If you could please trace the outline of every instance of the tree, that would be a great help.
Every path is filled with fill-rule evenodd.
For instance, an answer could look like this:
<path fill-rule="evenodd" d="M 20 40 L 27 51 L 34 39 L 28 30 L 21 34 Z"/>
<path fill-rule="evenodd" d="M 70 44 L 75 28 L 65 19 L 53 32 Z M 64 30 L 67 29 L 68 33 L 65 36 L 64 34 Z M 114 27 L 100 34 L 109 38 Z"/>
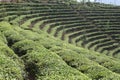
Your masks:
<path fill-rule="evenodd" d="M 63 2 L 68 3 L 68 2 L 72 3 L 76 3 L 78 1 L 76 0 L 58 0 L 56 1 Z"/>

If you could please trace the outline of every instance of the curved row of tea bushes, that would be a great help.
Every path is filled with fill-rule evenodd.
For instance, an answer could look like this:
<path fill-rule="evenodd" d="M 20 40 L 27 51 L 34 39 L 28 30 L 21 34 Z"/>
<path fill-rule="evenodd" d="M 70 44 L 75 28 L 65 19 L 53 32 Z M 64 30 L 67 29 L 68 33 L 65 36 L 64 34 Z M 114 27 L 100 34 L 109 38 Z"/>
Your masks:
<path fill-rule="evenodd" d="M 48 79 L 52 80 L 55 79 L 72 80 L 76 79 L 81 80 L 92 80 L 77 70 L 69 66 L 56 54 L 48 50 L 41 45 L 40 45 L 37 43 L 33 41 L 39 39 L 42 39 L 36 36 L 41 36 L 36 33 L 32 32 L 28 30 L 23 30 L 20 28 L 16 26 L 12 26 L 8 23 L 4 22 L 1 22 L 1 24 L 5 23 L 7 25 L 5 25 L 6 27 L 5 28 L 3 24 L 1 28 L 2 33 L 4 33 L 8 41 L 8 44 L 12 44 L 10 45 L 13 50 L 16 54 L 17 55 L 23 60 L 25 65 L 25 69 L 28 73 L 28 76 L 25 78 L 32 79 L 30 78 L 38 80 L 40 79 L 44 80 Z M 31 34 L 31 35 L 29 34 L 30 32 Z M 4 28 L 5 30 L 2 29 Z M 10 29 L 7 29 L 8 28 Z"/>
<path fill-rule="evenodd" d="M 1 31 L 0 34 L 0 80 L 24 80 L 24 79 L 26 76 L 24 64 L 22 60 L 16 55 L 15 54 L 12 49 L 10 49 L 7 45 L 7 41 L 5 37 Z M 1 29 L 1 25 L 0 27 Z"/>
<path fill-rule="evenodd" d="M 110 44 L 108 44 L 108 42 L 104 40 L 105 41 L 104 44 L 105 45 L 101 44 L 100 44 L 100 49 L 98 50 L 102 50 L 100 51 L 105 52 L 105 50 L 110 53 L 105 53 L 109 55 L 113 54 L 112 56 L 115 54 L 117 57 L 117 54 L 119 54 L 119 41 L 118 36 L 114 36 L 118 34 L 119 34 L 119 16 L 120 18 L 119 10 L 116 9 L 119 9 L 119 5 L 118 7 L 113 7 L 111 10 L 110 6 L 108 9 L 107 7 L 91 10 L 86 10 L 88 9 L 84 10 L 79 10 L 80 12 L 80 14 L 84 15 L 82 16 L 87 16 L 85 17 L 96 25 L 96 28 L 99 28 L 102 33 L 103 31 L 103 33 L 108 35 L 111 39 L 112 40 Z M 95 41 L 90 43 L 95 44 Z M 95 47 L 99 46 L 97 42 L 96 44 L 97 46 Z M 99 43 L 102 41 L 98 39 L 99 41 Z M 115 46 L 114 44 L 115 44 L 117 45 Z M 114 42 L 115 42 L 115 43 L 111 43 Z M 114 53 L 115 52 L 116 52 L 118 53 Z"/>
<path fill-rule="evenodd" d="M 120 50 L 119 49 L 119 42 L 118 44 L 119 38 L 116 39 L 118 33 L 114 33 L 114 29 L 110 28 L 109 24 L 114 25 L 119 25 L 115 23 L 119 21 L 119 7 L 112 7 L 112 9 L 111 9 L 108 7 L 104 8 L 98 7 L 95 9 L 94 10 L 94 6 L 98 6 L 96 4 L 93 6 L 91 6 L 91 3 L 89 3 L 85 4 L 89 7 L 85 7 L 84 5 L 80 5 L 84 7 L 85 8 L 80 8 L 80 10 L 71 9 L 73 8 L 71 6 L 64 3 L 53 3 L 55 4 L 48 3 L 44 3 L 40 2 L 39 4 L 31 3 L 23 4 L 23 3 L 16 5 L 18 4 L 4 4 L 0 6 L 3 8 L 3 15 L 5 12 L 5 21 L 8 18 L 9 21 L 13 23 L 11 24 L 18 22 L 19 26 L 27 28 L 27 26 L 31 28 L 38 23 L 40 23 L 39 25 L 40 29 L 41 29 L 55 36 L 56 37 L 63 39 L 61 40 L 66 40 L 66 42 L 72 43 L 78 46 L 81 46 L 87 49 L 91 49 L 92 47 L 92 50 L 97 51 L 101 53 L 104 53 L 108 55 L 112 54 L 117 56 Z M 17 6 L 18 6 L 18 8 L 14 8 Z M 25 14 L 29 14 L 28 16 Z M 101 14 L 101 15 L 98 14 L 102 13 Z M 13 21 L 10 20 L 13 19 Z M 70 16 L 65 16 L 68 15 Z M 79 22 L 80 24 L 77 23 Z M 73 24 L 75 25 L 70 25 Z M 100 41 L 103 40 L 105 41 Z M 69 29 L 68 27 L 69 25 Z M 106 27 L 107 25 L 107 29 Z M 112 33 L 112 37 L 111 35 Z"/>
<path fill-rule="evenodd" d="M 35 50 L 36 52 L 39 51 L 39 48 L 37 46 L 38 44 L 35 44 L 40 42 L 37 42 L 36 43 L 32 41 L 29 42 L 29 40 L 24 40 L 24 39 L 22 40 L 22 39 L 20 39 L 20 41 L 19 40 L 17 40 L 18 42 L 15 41 L 15 42 L 12 43 L 16 43 L 12 45 L 14 51 L 15 51 L 15 53 L 17 53 L 19 56 L 28 55 L 26 54 L 27 52 L 31 52 L 32 50 Z M 39 41 L 40 39 L 43 39 L 38 37 L 38 38 L 37 37 L 35 38 L 35 36 L 37 36 L 37 35 L 39 36 L 37 33 L 34 33 L 28 30 L 24 30 L 22 31 L 22 29 L 19 28 L 19 27 L 16 27 L 16 28 L 13 27 L 13 31 L 14 29 L 16 30 L 14 32 L 18 33 L 19 35 L 16 36 L 20 36 L 21 35 L 21 37 L 20 38 L 22 38 L 23 35 L 25 37 L 25 39 L 30 39 L 30 40 Z M 10 31 L 10 29 L 7 31 L 4 32 L 6 34 L 16 35 L 15 33 L 9 32 Z M 45 46 L 48 50 L 50 47 L 49 46 L 47 47 L 48 44 L 47 43 L 46 41 L 45 42 L 42 42 L 40 40 L 41 46 L 42 44 L 46 43 L 46 46 Z M 14 41 L 15 39 L 13 37 L 10 38 L 11 39 Z M 11 36 L 9 35 L 9 37 L 5 36 L 8 38 Z M 19 43 L 21 42 L 22 44 L 18 44 Z M 32 45 L 32 42 L 35 46 Z M 58 43 L 58 45 L 62 45 Z M 33 35 L 33 38 L 32 38 L 32 35 Z M 30 36 L 29 33 L 31 34 Z M 23 44 L 22 41 L 24 42 Z M 15 47 L 14 45 L 16 45 Z M 83 61 L 82 59 L 81 61 Z M 16 38 L 19 39 L 19 38 Z M 18 46 L 21 45 L 21 46 Z M 9 27 L 10 28 L 10 26 Z M 12 28 L 11 29 L 12 30 Z M 50 41 L 50 42 L 52 42 Z M 25 43 L 27 43 L 25 44 Z M 26 46 L 24 47 L 24 46 Z M 58 52 L 60 52 L 58 51 Z M 88 62 L 88 63 L 90 63 Z M 97 65 L 95 64 L 95 65 Z M 7 23 L 6 23 L 7 24 Z M 6 33 L 5 32 L 6 32 Z M 8 32 L 8 33 L 7 33 Z M 32 34 L 33 33 L 33 34 Z M 9 41 L 8 41 L 9 42 Z M 54 44 L 54 43 L 53 44 Z M 56 43 L 55 43 L 56 44 Z M 18 45 L 17 45 L 18 44 Z M 16 47 L 16 48 L 15 48 Z M 27 50 L 28 50 L 28 51 Z M 79 54 L 78 54 L 79 55 Z M 88 60 L 89 61 L 89 60 Z M 94 63 L 94 62 L 93 62 Z M 91 64 L 90 65 L 91 65 Z M 92 64 L 93 65 L 93 64 Z M 103 69 L 104 69 L 104 68 Z M 92 78 L 93 78 L 93 77 Z"/>
<path fill-rule="evenodd" d="M 105 67 L 109 69 L 114 72 L 119 73 L 120 73 L 119 70 L 120 66 L 119 65 L 119 60 L 114 58 L 103 55 L 97 53 L 97 54 L 94 52 L 88 50 L 87 52 L 87 50 L 85 51 L 84 49 L 76 48 L 72 46 L 73 47 L 68 47 L 66 43 L 66 47 L 65 45 L 64 47 L 65 43 L 63 43 L 59 41 L 59 44 L 57 41 L 47 38 L 43 39 L 41 39 L 41 40 L 36 43 L 38 43 L 42 44 L 45 48 L 50 49 L 52 49 L 54 52 L 54 46 L 55 48 L 58 47 L 57 51 L 56 49 L 56 54 L 58 50 L 59 53 L 59 47 L 61 51 L 61 49 L 63 49 L 68 48 L 66 49 L 74 51 L 79 54 L 77 54 L 77 55 L 81 54 L 79 55 L 84 56 L 92 61 L 94 61 L 100 65 Z M 89 65 L 90 65 L 90 64 L 88 61 Z M 80 60 L 83 61 L 85 60 Z M 71 54 L 72 56 L 72 53 Z M 73 54 L 74 56 L 74 53 Z"/>

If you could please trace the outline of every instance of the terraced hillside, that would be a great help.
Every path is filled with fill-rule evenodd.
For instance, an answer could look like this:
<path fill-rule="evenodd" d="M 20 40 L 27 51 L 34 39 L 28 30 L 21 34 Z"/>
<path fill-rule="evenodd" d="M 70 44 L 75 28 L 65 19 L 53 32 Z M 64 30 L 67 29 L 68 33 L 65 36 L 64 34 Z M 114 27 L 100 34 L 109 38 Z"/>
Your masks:
<path fill-rule="evenodd" d="M 119 25 L 119 15 L 120 15 L 119 11 L 120 7 L 119 6 L 115 6 L 96 4 L 87 4 L 82 5 L 82 4 L 78 6 L 74 4 L 68 4 L 61 2 L 41 2 L 34 0 L 29 2 L 23 3 L 1 3 L 0 6 L 0 54 L 1 52 L 0 59 L 0 80 L 120 80 L 120 50 L 119 43 L 120 37 L 119 30 L 120 32 Z"/>

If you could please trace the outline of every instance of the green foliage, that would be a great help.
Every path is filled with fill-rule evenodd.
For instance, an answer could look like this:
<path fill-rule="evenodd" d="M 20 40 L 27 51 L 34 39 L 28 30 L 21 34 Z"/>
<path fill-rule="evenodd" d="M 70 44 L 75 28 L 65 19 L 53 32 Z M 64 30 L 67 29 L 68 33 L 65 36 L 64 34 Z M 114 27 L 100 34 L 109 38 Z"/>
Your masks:
<path fill-rule="evenodd" d="M 80 17 L 81 16 L 76 15 L 76 12 L 72 12 L 71 10 L 72 4 L 70 3 L 74 3 L 77 1 L 73 0 L 57 0 L 55 1 L 66 3 L 62 7 L 58 5 L 56 6 L 52 4 L 49 5 L 45 4 L 46 7 L 42 7 L 44 4 L 37 5 L 37 3 L 33 4 L 32 3 L 26 4 L 28 3 L 22 4 L 16 4 L 14 5 L 18 5 L 18 9 L 13 8 L 14 4 L 9 4 L 5 5 L 8 9 L 7 13 L 11 16 L 12 15 L 16 15 L 20 16 L 20 17 L 13 20 L 11 24 L 15 26 L 11 25 L 7 22 L 0 22 L 0 74 L 0 80 L 23 80 L 23 79 L 26 75 L 27 74 L 26 80 L 28 79 L 39 80 L 87 80 L 119 80 L 120 78 L 120 61 L 117 59 L 100 54 L 93 51 L 87 50 L 79 47 L 79 48 L 61 41 L 52 37 L 44 32 L 43 31 L 48 31 L 48 30 L 52 24 L 48 24 L 50 23 L 59 22 L 52 26 L 61 25 L 66 25 L 63 20 L 68 20 L 68 23 L 75 22 L 75 21 L 79 21 L 79 17 L 74 21 L 70 21 L 74 19 L 72 18 L 68 18 L 66 17 L 62 19 L 62 17 L 53 19 L 52 17 L 58 17 L 58 12 L 60 17 L 61 16 L 66 16 L 66 15 L 70 16 L 70 17 L 74 15 Z M 26 14 L 22 14 L 25 12 L 19 11 L 19 7 L 21 11 L 22 10 L 21 6 L 29 7 L 29 9 L 36 9 L 32 11 L 30 11 L 30 15 L 26 10 L 25 13 L 28 13 L 28 20 L 25 19 L 25 23 L 21 25 L 21 24 L 18 23 L 19 22 L 26 17 Z M 90 11 L 90 15 L 93 12 L 89 10 L 95 10 L 96 7 L 92 4 L 88 3 L 85 6 L 81 5 L 80 9 L 85 9 Z M 40 32 L 39 28 L 41 24 L 45 24 L 44 28 L 42 32 L 41 30 Z M 29 29 L 28 25 L 29 27 L 33 21 L 35 28 L 33 29 Z M 9 15 L 7 17 L 6 11 L 4 15 L 6 21 L 9 19 Z M 40 19 L 44 19 L 34 24 L 34 20 Z M 106 24 L 108 29 L 110 25 L 111 24 L 109 20 Z M 69 34 L 69 30 L 67 28 L 64 30 L 68 30 L 68 36 L 67 37 L 74 34 L 75 33 Z M 56 29 L 57 31 L 57 27 L 55 27 L 55 29 L 51 31 L 54 36 L 55 30 Z M 66 9 L 71 11 L 70 13 L 68 12 L 63 13 Z M 38 16 L 39 15 L 43 15 L 41 14 L 45 13 L 44 16 L 42 17 L 38 17 Z M 48 10 L 44 10 L 45 8 L 50 8 L 50 13 Z M 35 17 L 33 13 L 31 12 L 39 14 Z M 59 34 L 61 37 L 62 32 L 58 32 L 58 36 Z M 61 8 L 62 12 L 61 12 L 56 8 Z M 38 10 L 42 8 L 43 12 Z M 101 25 L 102 21 L 101 19 L 99 23 Z M 89 18 L 91 18 L 91 19 L 95 18 L 94 16 Z M 80 25 L 84 23 L 86 23 L 86 21 L 82 23 L 82 21 Z M 82 20 L 83 18 L 85 18 L 83 14 Z M 45 17 L 46 15 L 45 14 L 49 14 Z M 74 24 L 75 26 L 77 22 Z M 19 24 L 13 24 L 17 23 Z M 38 7 L 40 6 L 41 8 Z M 23 11 L 25 10 L 24 8 Z M 13 10 L 12 12 L 10 11 Z M 17 13 L 15 12 L 18 11 Z M 102 16 L 97 16 L 100 17 Z M 33 17 L 35 18 L 30 18 Z M 69 28 L 70 30 L 70 25 Z"/>
<path fill-rule="evenodd" d="M 15 52 L 16 54 L 17 52 L 17 55 L 21 56 L 26 54 L 27 52 L 28 51 L 37 50 L 35 51 L 39 50 L 37 43 L 33 42 L 35 41 L 29 40 L 25 39 L 27 40 L 23 40 L 18 42 L 13 45 L 12 44 L 12 48 Z"/>
<path fill-rule="evenodd" d="M 0 22 L 0 30 L 1 32 L 12 29 L 10 24 L 6 22 Z"/>
<path fill-rule="evenodd" d="M 23 35 L 26 39 L 29 39 L 35 41 L 39 40 L 41 37 L 40 35 L 36 33 L 29 30 L 23 30 L 19 31 L 19 34 Z"/>
<path fill-rule="evenodd" d="M 50 37 L 45 37 L 43 38 L 38 41 L 36 41 L 36 43 L 40 43 L 39 44 L 44 46 L 45 48 L 49 49 L 55 46 L 62 46 L 62 42 L 58 40 L 59 42 L 59 44 L 56 40 L 52 39 L 54 40 L 50 39 Z"/>
<path fill-rule="evenodd" d="M 60 2 L 71 3 L 77 3 L 77 0 L 56 0 Z"/>
<path fill-rule="evenodd" d="M 55 48 L 50 49 L 55 52 L 60 56 L 61 56 L 66 63 L 72 67 L 77 69 L 88 76 L 94 80 L 99 80 L 99 79 L 103 80 L 107 80 L 115 78 L 113 79 L 118 80 L 120 76 L 117 74 L 113 73 L 108 69 L 104 68 L 106 67 L 101 66 L 95 62 L 90 60 L 83 55 L 84 54 L 79 54 L 71 50 L 58 47 L 53 47 Z"/>
<path fill-rule="evenodd" d="M 24 76 L 23 71 L 18 65 L 17 63 L 16 65 L 16 62 L 8 57 L 6 57 L 6 56 L 1 54 L 0 57 L 0 80 L 23 80 L 23 74 Z"/>
<path fill-rule="evenodd" d="M 4 31 L 4 34 L 8 42 L 8 45 L 11 46 L 13 45 L 11 44 L 15 44 L 14 43 L 25 39 L 25 37 L 17 32 L 13 30 L 6 30 L 8 31 Z"/>
<path fill-rule="evenodd" d="M 7 41 L 5 36 L 0 32 L 0 43 L 4 43 L 7 44 Z"/>
<path fill-rule="evenodd" d="M 112 57 L 101 54 L 96 52 L 87 50 L 80 48 L 79 48 L 72 46 L 68 46 L 70 47 L 65 47 L 72 50 L 78 53 L 78 54 L 82 54 L 87 58 L 98 63 L 99 64 L 109 69 L 114 72 L 119 73 L 120 73 L 119 70 L 120 72 L 119 68 L 120 70 L 120 63 L 119 59 L 116 59 Z"/>
<path fill-rule="evenodd" d="M 0 69 L 0 80 L 8 80 L 8 79 L 12 80 L 16 79 L 14 80 L 20 80 L 18 79 L 23 80 L 23 78 L 24 78 L 26 74 L 25 74 L 23 62 L 20 60 L 10 48 L 8 48 L 6 44 L 1 45 L 3 46 L 0 45 L 0 66 L 1 64 Z"/>
<path fill-rule="evenodd" d="M 12 48 L 16 53 L 20 53 L 18 54 L 19 56 L 23 55 L 23 57 L 22 57 L 26 64 L 27 71 L 28 69 L 29 71 L 29 75 L 31 75 L 35 76 L 36 79 L 41 79 L 43 80 L 48 78 L 51 79 L 62 79 L 66 80 L 67 78 L 72 79 L 76 79 L 74 78 L 78 79 L 77 78 L 81 80 L 82 78 L 82 80 L 86 79 L 84 80 L 88 80 L 90 79 L 84 76 L 86 75 L 84 75 L 73 69 L 74 70 L 69 69 L 70 67 L 67 68 L 67 66 L 60 57 L 56 55 L 56 54 L 49 51 L 42 46 L 41 46 L 38 44 L 37 44 L 31 40 L 22 40 L 24 41 L 20 41 L 16 43 L 12 46 Z M 64 77 L 59 77 L 59 76 L 63 76 Z M 40 77 L 43 76 L 45 77 Z M 67 73 L 69 74 L 66 74 Z M 36 75 L 33 75 L 34 74 Z"/>
<path fill-rule="evenodd" d="M 81 80 L 92 80 L 90 79 L 81 73 L 76 70 L 71 68 L 72 67 L 67 66 L 65 62 L 58 56 L 56 54 L 49 51 L 42 47 L 40 47 L 40 51 L 39 52 L 33 51 L 29 53 L 29 52 L 22 58 L 26 61 L 25 62 L 29 69 L 32 69 L 29 67 L 33 67 L 34 64 L 34 70 L 30 70 L 30 73 L 35 73 L 36 79 L 37 80 L 41 79 L 44 80 L 48 79 L 49 80 L 54 80 L 59 79 L 68 80 L 66 79 L 72 80 L 76 79 Z M 31 66 L 30 64 L 31 64 L 32 64 Z M 37 71 L 36 69 L 37 67 Z"/>

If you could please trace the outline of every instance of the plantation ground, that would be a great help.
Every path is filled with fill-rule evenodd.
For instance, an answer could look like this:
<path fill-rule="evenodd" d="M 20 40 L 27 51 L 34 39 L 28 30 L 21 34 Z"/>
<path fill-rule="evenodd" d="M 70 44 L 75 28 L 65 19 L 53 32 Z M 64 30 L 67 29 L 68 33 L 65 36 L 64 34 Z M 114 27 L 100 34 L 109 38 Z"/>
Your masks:
<path fill-rule="evenodd" d="M 96 3 L 76 4 L 71 4 L 51 2 L 47 3 L 39 2 L 36 1 L 24 3 L 1 3 L 0 6 L 0 65 L 1 63 L 0 70 L 0 80 L 120 80 L 120 49 L 119 45 L 120 37 L 119 31 L 120 32 L 119 20 L 120 14 L 120 6 L 115 6 Z"/>

